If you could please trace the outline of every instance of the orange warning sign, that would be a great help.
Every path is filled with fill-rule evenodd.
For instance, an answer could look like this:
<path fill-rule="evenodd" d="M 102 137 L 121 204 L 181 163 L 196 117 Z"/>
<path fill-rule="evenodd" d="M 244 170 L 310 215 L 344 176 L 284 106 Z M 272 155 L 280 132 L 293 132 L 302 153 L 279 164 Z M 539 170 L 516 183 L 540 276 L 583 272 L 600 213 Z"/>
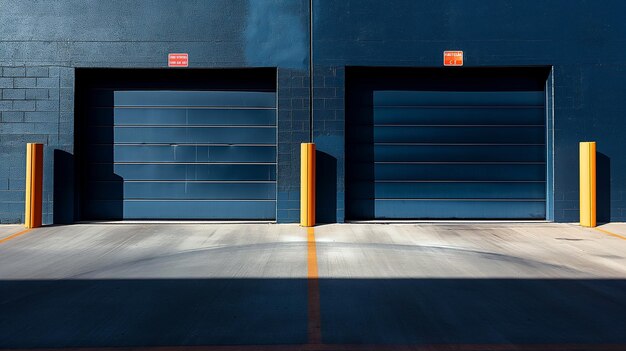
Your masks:
<path fill-rule="evenodd" d="M 444 66 L 463 66 L 463 51 L 444 51 L 444 56 L 443 54 L 444 62 Z"/>

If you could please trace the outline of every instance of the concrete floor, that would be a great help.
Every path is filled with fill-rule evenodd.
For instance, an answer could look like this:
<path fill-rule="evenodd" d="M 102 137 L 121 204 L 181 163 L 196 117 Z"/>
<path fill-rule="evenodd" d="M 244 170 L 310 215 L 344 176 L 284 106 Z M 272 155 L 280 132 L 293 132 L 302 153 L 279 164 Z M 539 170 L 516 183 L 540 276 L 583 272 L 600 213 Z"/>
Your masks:
<path fill-rule="evenodd" d="M 176 346 L 187 345 L 305 345 L 311 342 L 312 295 L 319 315 L 321 342 L 335 350 L 345 345 L 413 345 L 444 345 L 501 345 L 564 345 L 626 346 L 626 240 L 599 231 L 566 224 L 522 223 L 440 224 L 355 224 L 316 226 L 315 239 L 319 280 L 312 294 L 308 266 L 312 263 L 306 229 L 295 225 L 255 224 L 109 224 L 42 227 L 0 244 L 0 348 Z M 613 233 L 626 233 L 626 224 L 610 224 L 602 228 Z M 14 234 L 17 226 L 0 226 L 0 239 Z"/>

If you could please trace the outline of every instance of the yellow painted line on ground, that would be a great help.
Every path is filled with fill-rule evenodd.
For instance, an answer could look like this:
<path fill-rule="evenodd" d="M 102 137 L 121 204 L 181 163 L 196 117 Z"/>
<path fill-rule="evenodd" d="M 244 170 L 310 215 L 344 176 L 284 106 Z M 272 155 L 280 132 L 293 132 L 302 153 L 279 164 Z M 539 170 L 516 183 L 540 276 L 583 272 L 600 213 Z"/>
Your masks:
<path fill-rule="evenodd" d="M 601 232 L 614 237 L 624 240 L 626 240 L 626 236 L 624 236 L 610 232 L 606 230 L 596 227 L 592 229 L 594 229 Z"/>
<path fill-rule="evenodd" d="M 320 300 L 319 280 L 316 247 L 315 232 L 313 227 L 307 229 L 307 258 L 308 302 L 308 324 L 307 328 L 308 334 L 308 343 L 311 345 L 321 345 L 321 323 Z"/>
<path fill-rule="evenodd" d="M 26 229 L 24 230 L 19 232 L 2 239 L 0 239 L 0 244 L 1 244 L 8 241 L 25 234 L 31 231 L 33 229 Z"/>
<path fill-rule="evenodd" d="M 317 279 L 319 278 L 318 274 L 318 270 L 316 249 L 316 245 L 315 232 L 313 227 L 307 229 L 307 246 L 308 268 L 308 272 L 307 277 L 310 279 Z"/>

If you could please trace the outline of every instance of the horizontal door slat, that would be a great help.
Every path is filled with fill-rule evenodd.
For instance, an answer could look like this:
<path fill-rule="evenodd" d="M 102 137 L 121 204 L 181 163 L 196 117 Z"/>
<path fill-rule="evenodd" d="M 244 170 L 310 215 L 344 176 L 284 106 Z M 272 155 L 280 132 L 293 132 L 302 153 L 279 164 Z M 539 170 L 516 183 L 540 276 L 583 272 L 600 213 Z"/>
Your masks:
<path fill-rule="evenodd" d="M 255 180 L 276 180 L 276 166 L 272 164 L 268 165 L 246 164 L 218 164 L 214 165 L 206 164 L 187 164 L 183 165 L 177 164 L 126 164 L 106 165 L 94 164 L 89 168 L 88 178 L 94 180 L 159 180 L 202 180 L 211 181 L 215 180 L 234 181 L 240 180 L 244 181 Z"/>
<path fill-rule="evenodd" d="M 135 201 L 131 200 L 121 201 L 101 201 L 93 200 L 83 206 L 83 214 L 85 218 L 112 219 L 145 219 L 202 220 L 206 219 L 217 220 L 272 220 L 276 217 L 275 201 L 174 201 Z"/>
<path fill-rule="evenodd" d="M 543 106 L 545 99 L 545 93 L 540 91 L 496 91 L 492 92 L 482 91 L 478 92 L 470 91 L 413 91 L 391 90 L 375 90 L 373 93 L 373 103 L 377 106 L 435 106 L 439 105 L 444 106 Z"/>
<path fill-rule="evenodd" d="M 361 124 L 392 125 L 506 125 L 545 125 L 546 111 L 542 108 L 529 109 L 525 108 L 491 107 L 467 109 L 428 108 L 422 107 L 405 107 L 401 108 L 385 107 L 380 106 L 373 109 L 373 115 L 371 119 L 366 117 L 372 113 L 371 107 L 359 109 L 361 118 L 359 118 L 355 121 L 355 125 Z"/>
<path fill-rule="evenodd" d="M 256 219 L 257 220 L 273 220 L 276 216 L 276 206 L 274 201 L 155 201 L 124 201 L 124 217 L 131 219 L 135 218 L 140 219 L 204 219 L 209 218 L 213 219 L 236 220 Z"/>
<path fill-rule="evenodd" d="M 222 146 L 190 145 L 147 145 L 137 144 L 135 145 L 115 145 L 112 152 L 110 145 L 94 145 L 87 148 L 92 163 L 133 162 L 244 162 L 259 163 L 276 162 L 276 146 Z"/>
<path fill-rule="evenodd" d="M 493 146 L 475 145 L 372 145 L 369 146 L 361 146 L 358 153 L 351 154 L 351 162 L 357 163 L 368 162 L 449 162 L 544 162 L 546 157 L 544 145 L 529 145 L 525 146 L 513 145 L 497 145 Z"/>
<path fill-rule="evenodd" d="M 354 182 L 348 194 L 350 199 L 443 199 L 447 198 L 454 199 L 530 199 L 542 200 L 545 198 L 546 188 L 545 182 L 503 182 L 499 183 L 489 182 L 416 182 L 405 183 L 363 182 Z"/>
<path fill-rule="evenodd" d="M 120 197 L 121 192 L 125 200 L 183 200 L 187 199 L 202 200 L 274 200 L 276 196 L 276 183 L 213 183 L 191 182 L 138 182 L 89 182 L 87 186 L 88 196 L 95 200 L 112 200 Z"/>
<path fill-rule="evenodd" d="M 373 166 L 369 165 L 351 165 L 352 169 L 349 180 L 369 180 L 388 181 L 398 180 L 457 181 L 461 182 L 466 181 L 541 181 L 545 180 L 545 165 L 525 164 L 509 164 L 505 165 L 491 164 L 377 164 Z"/>
<path fill-rule="evenodd" d="M 274 108 L 276 104 L 275 92 L 248 91 L 146 91 L 135 90 L 131 91 L 114 91 L 114 103 L 115 107 L 132 106 L 144 107 L 153 106 L 171 106 L 175 107 L 184 106 L 204 106 L 227 107 L 259 107 Z"/>
<path fill-rule="evenodd" d="M 424 143 L 454 143 L 458 144 L 471 143 L 481 143 L 492 144 L 496 143 L 509 144 L 543 144 L 545 140 L 545 128 L 541 127 L 428 127 L 411 127 L 401 126 L 397 127 L 385 126 L 378 126 L 373 128 L 363 127 L 353 127 L 353 132 L 350 143 L 413 143 L 417 142 Z"/>
<path fill-rule="evenodd" d="M 179 143 L 183 144 L 188 143 L 250 144 L 276 144 L 276 128 L 270 128 L 223 127 L 169 127 L 165 128 L 153 127 L 117 127 L 113 129 L 105 128 L 99 133 L 95 133 L 94 143 L 109 143 L 112 141 L 116 143 Z"/>
<path fill-rule="evenodd" d="M 545 201 L 468 201 L 446 200 L 442 201 L 432 200 L 378 200 L 374 201 L 362 200 L 351 201 L 349 211 L 351 219 L 369 219 L 373 218 L 384 219 L 502 219 L 545 219 Z"/>

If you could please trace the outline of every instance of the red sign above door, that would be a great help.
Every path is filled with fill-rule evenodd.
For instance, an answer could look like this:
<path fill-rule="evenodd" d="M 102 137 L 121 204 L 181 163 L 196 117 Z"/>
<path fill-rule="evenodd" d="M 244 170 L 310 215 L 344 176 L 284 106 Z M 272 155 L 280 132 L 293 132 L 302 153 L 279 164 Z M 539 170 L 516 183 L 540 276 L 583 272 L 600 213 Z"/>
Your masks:
<path fill-rule="evenodd" d="M 168 56 L 168 67 L 188 67 L 189 60 L 188 59 L 188 54 L 186 53 L 169 53 Z"/>
<path fill-rule="evenodd" d="M 463 66 L 463 51 L 444 51 L 444 56 L 443 54 L 444 62 L 444 66 Z"/>

